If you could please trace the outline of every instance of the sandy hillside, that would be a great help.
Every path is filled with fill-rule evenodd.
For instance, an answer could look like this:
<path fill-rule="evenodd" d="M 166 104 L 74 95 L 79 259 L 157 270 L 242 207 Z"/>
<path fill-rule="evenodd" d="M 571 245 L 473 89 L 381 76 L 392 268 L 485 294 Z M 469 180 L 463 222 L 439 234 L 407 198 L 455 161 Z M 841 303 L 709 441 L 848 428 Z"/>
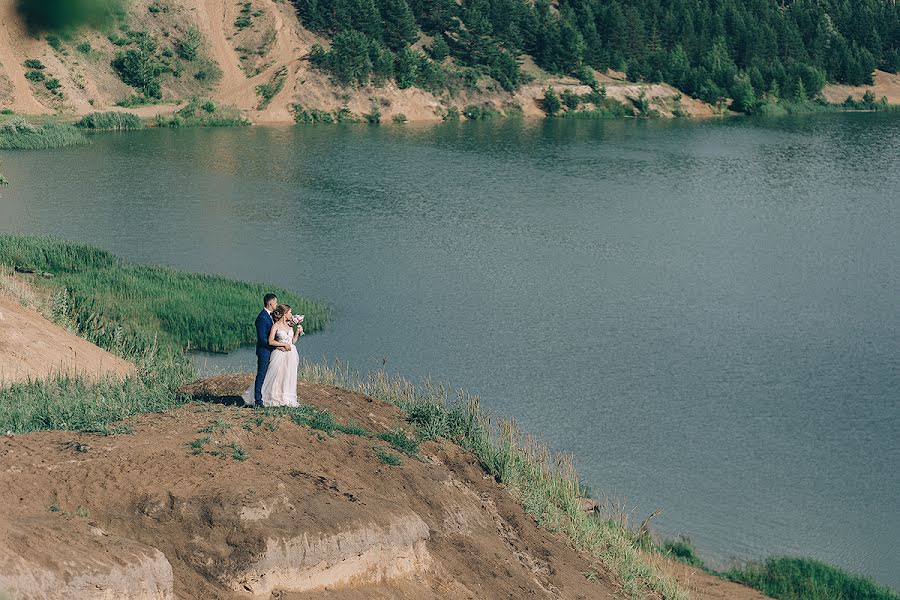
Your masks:
<path fill-rule="evenodd" d="M 861 100 L 867 90 L 871 90 L 874 94 L 877 101 L 886 96 L 889 103 L 894 104 L 900 103 L 900 74 L 893 74 L 876 70 L 874 76 L 874 85 L 868 86 L 853 86 L 838 84 L 829 84 L 824 87 L 823 94 L 827 101 L 834 103 L 844 102 L 848 96 L 853 96 L 857 100 Z"/>
<path fill-rule="evenodd" d="M 146 31 L 160 43 L 160 50 L 172 50 L 192 26 L 203 34 L 202 60 L 214 62 L 222 74 L 217 81 L 201 81 L 193 76 L 201 61 L 180 63 L 187 69 L 179 77 L 163 76 L 162 89 L 166 103 L 130 109 L 115 108 L 115 103 L 137 93 L 119 80 L 109 63 L 121 49 L 103 33 L 85 29 L 53 49 L 43 37 L 28 35 L 14 9 L 15 0 L 0 0 L 0 108 L 9 108 L 24 114 L 57 114 L 76 116 L 99 110 L 125 110 L 146 117 L 170 112 L 192 96 L 214 99 L 218 104 L 238 107 L 254 122 L 293 123 L 292 105 L 335 112 L 344 105 L 359 116 L 369 112 L 377 104 L 385 122 L 402 113 L 411 121 L 438 121 L 450 105 L 462 109 L 469 104 L 487 105 L 504 112 L 516 103 L 527 115 L 543 115 L 539 102 L 549 84 L 558 89 L 588 90 L 573 79 L 550 76 L 535 66 L 529 57 L 523 57 L 523 68 L 536 79 L 512 95 L 486 80 L 480 83 L 478 92 L 465 91 L 453 98 L 439 98 L 418 88 L 399 89 L 393 82 L 382 87 L 348 88 L 334 85 L 327 76 L 311 67 L 306 57 L 315 42 L 327 47 L 329 42 L 304 29 L 291 3 L 277 0 L 253 0 L 251 25 L 242 29 L 234 26 L 243 3 L 223 0 L 166 0 L 164 10 L 149 10 L 153 0 L 132 0 L 126 26 L 135 31 Z M 46 66 L 44 73 L 60 81 L 62 96 L 49 93 L 42 83 L 27 81 L 24 61 L 38 58 Z M 647 85 L 647 92 L 663 115 L 671 115 L 671 99 L 680 93 L 669 85 Z M 609 96 L 626 102 L 640 93 L 639 86 L 597 74 L 609 82 Z M 711 115 L 710 106 L 685 97 L 681 107 L 687 114 Z M 281 89 L 266 103 L 256 89 L 263 84 Z M 77 49 L 85 42 L 91 44 L 89 53 Z"/>
<path fill-rule="evenodd" d="M 565 539 L 541 529 L 511 496 L 481 469 L 474 457 L 451 443 L 428 442 L 420 448 L 421 459 L 403 456 L 400 466 L 387 466 L 376 457 L 376 448 L 389 448 L 385 442 L 348 434 L 328 435 L 285 418 L 262 417 L 259 411 L 209 402 L 232 402 L 252 379 L 248 376 L 219 376 L 189 389 L 205 400 L 165 414 L 139 416 L 128 421 L 135 433 L 108 437 L 69 432 L 46 432 L 0 438 L 0 503 L 6 507 L 0 518 L 0 588 L 15 599 L 38 598 L 371 599 L 421 600 L 555 598 L 594 600 L 619 597 L 616 586 L 602 568 L 571 548 Z M 299 400 L 331 411 L 340 423 L 354 422 L 375 433 L 404 426 L 400 412 L 390 405 L 338 388 L 300 383 Z M 758 599 L 756 592 L 688 570 L 679 575 L 697 589 L 696 598 Z M 247 453 L 244 461 L 233 458 L 236 447 Z"/>
<path fill-rule="evenodd" d="M 3 292 L 11 285 L 28 286 L 21 282 L 12 282 L 5 276 L 0 276 L 5 278 L 0 289 L 0 385 L 30 379 L 39 379 L 55 374 L 83 375 L 92 378 L 112 374 L 122 377 L 134 368 L 131 364 L 73 334 L 45 318 L 34 309 L 23 307 L 16 298 Z"/>

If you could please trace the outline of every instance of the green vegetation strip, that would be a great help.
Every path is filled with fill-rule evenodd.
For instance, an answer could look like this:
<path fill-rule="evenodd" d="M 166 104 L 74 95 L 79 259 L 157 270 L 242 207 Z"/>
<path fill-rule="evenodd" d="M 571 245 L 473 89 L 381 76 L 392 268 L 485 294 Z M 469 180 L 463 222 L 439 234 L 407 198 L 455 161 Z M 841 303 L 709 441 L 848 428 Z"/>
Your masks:
<path fill-rule="evenodd" d="M 106 251 L 94 247 L 47 238 L 2 236 L 0 240 L 0 264 L 27 267 L 54 274 L 53 280 L 36 279 L 35 284 L 63 293 L 67 309 L 82 326 L 94 325 L 101 342 L 111 344 L 117 328 L 127 337 L 141 338 L 145 347 L 156 340 L 161 347 L 226 352 L 256 341 L 252 323 L 260 310 L 263 293 L 275 292 L 281 301 L 291 305 L 295 313 L 305 314 L 304 329 L 309 332 L 321 329 L 328 315 L 328 307 L 323 303 L 300 297 L 288 290 L 261 284 L 235 281 L 219 276 L 180 272 L 169 268 L 131 265 Z"/>
<path fill-rule="evenodd" d="M 900 595 L 887 588 L 876 585 L 871 579 L 847 573 L 835 567 L 810 559 L 786 557 L 778 557 L 759 562 L 755 562 L 721 573 L 724 577 L 760 590 L 771 597 L 783 600 L 900 600 Z"/>
<path fill-rule="evenodd" d="M 682 537 L 674 540 L 664 540 L 660 545 L 660 550 L 677 560 L 716 576 L 734 581 L 759 590 L 772 597 L 781 600 L 900 600 L 900 594 L 877 584 L 869 578 L 849 573 L 838 568 L 812 559 L 793 557 L 773 557 L 760 561 L 751 561 L 724 571 L 717 571 L 707 567 L 688 538 Z"/>
<path fill-rule="evenodd" d="M 143 123 L 141 119 L 135 115 L 129 113 L 114 111 L 106 112 L 94 112 L 87 115 L 75 123 L 76 127 L 84 129 L 93 130 L 123 131 L 139 129 L 143 128 Z"/>
<path fill-rule="evenodd" d="M 24 266 L 53 274 L 53 279 L 34 278 L 34 284 L 47 291 L 50 299 L 47 306 L 40 307 L 48 317 L 86 339 L 136 365 L 135 372 L 122 381 L 113 377 L 93 382 L 77 377 L 59 376 L 46 380 L 14 384 L 0 388 L 0 431 L 25 432 L 52 429 L 71 429 L 110 433 L 109 424 L 133 414 L 164 411 L 188 400 L 174 390 L 196 377 L 184 350 L 228 351 L 255 341 L 252 324 L 260 307 L 262 294 L 272 290 L 306 316 L 306 330 L 320 329 L 327 317 L 327 306 L 297 296 L 285 290 L 208 275 L 181 273 L 166 268 L 134 266 L 99 248 L 47 238 L 0 236 L 0 266 Z"/>
<path fill-rule="evenodd" d="M 0 150 L 23 150 L 60 148 L 87 143 L 87 138 L 76 128 L 69 124 L 50 123 L 38 124 L 30 123 L 17 117 L 10 121 L 0 124 Z"/>

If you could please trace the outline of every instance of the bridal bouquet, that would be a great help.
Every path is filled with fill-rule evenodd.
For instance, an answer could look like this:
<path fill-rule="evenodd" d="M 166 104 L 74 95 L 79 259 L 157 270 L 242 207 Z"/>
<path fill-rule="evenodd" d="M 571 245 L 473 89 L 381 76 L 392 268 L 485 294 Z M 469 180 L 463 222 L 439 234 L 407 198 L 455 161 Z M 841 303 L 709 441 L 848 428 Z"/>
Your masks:
<path fill-rule="evenodd" d="M 291 321 L 291 325 L 293 326 L 297 326 L 301 324 L 304 320 L 304 315 L 294 315 Z M 303 335 L 303 333 L 300 334 Z"/>

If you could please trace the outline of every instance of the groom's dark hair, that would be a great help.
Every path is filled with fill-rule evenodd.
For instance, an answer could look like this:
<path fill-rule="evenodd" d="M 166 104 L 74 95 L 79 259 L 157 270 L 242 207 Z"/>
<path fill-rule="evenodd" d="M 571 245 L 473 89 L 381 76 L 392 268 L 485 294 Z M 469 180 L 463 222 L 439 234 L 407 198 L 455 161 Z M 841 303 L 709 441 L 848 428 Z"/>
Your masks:
<path fill-rule="evenodd" d="M 272 300 L 276 299 L 276 295 L 272 293 L 268 293 L 264 295 L 263 302 L 264 306 L 267 306 Z"/>

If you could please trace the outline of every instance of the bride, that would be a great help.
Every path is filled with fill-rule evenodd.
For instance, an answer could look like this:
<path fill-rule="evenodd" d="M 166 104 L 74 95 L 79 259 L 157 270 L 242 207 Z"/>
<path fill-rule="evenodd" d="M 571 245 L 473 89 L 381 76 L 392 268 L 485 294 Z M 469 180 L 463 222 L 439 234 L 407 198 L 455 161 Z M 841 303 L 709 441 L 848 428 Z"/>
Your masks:
<path fill-rule="evenodd" d="M 293 316 L 289 305 L 279 304 L 270 315 L 274 323 L 269 335 L 269 345 L 274 348 L 288 348 L 287 352 L 281 350 L 272 352 L 269 364 L 262 387 L 262 400 L 265 407 L 282 406 L 299 407 L 297 397 L 297 383 L 299 360 L 299 355 L 295 345 L 298 338 L 303 331 L 299 324 L 295 331 L 291 326 Z M 254 405 L 254 390 L 252 385 L 242 396 L 245 404 Z"/>

